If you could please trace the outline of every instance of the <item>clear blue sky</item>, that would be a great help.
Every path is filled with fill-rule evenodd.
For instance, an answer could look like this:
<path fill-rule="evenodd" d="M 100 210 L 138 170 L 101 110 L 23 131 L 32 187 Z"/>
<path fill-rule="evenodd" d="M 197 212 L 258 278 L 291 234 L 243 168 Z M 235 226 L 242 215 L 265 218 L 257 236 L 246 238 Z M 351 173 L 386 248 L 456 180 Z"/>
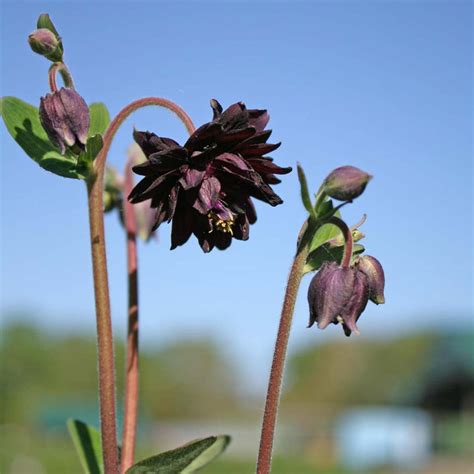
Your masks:
<path fill-rule="evenodd" d="M 47 61 L 30 51 L 25 38 L 34 28 L 38 14 L 48 11 L 63 37 L 66 57 L 79 91 L 88 102 L 105 101 L 113 115 L 134 98 L 152 95 L 168 97 L 183 106 L 198 125 L 210 119 L 209 98 L 216 98 L 225 106 L 242 99 L 250 108 L 268 108 L 275 139 L 284 143 L 272 156 L 283 166 L 302 162 L 314 190 L 331 168 L 350 163 L 375 175 L 363 196 L 343 211 L 350 224 L 367 212 L 365 248 L 383 263 L 387 278 L 386 306 L 369 305 L 359 324 L 363 336 L 384 336 L 433 327 L 472 326 L 472 6 L 470 2 L 246 2 L 236 3 L 174 2 L 9 2 L 2 3 L 2 54 L 1 95 L 14 95 L 36 105 L 47 90 Z M 258 219 L 247 242 L 234 242 L 228 251 L 203 254 L 195 241 L 170 253 L 170 227 L 160 228 L 160 242 L 140 246 L 140 270 L 143 340 L 150 346 L 174 338 L 210 334 L 248 369 L 256 386 L 265 383 L 284 288 L 298 230 L 305 216 L 299 198 L 296 174 L 292 172 L 276 189 L 286 202 L 275 209 L 257 202 Z M 2 227 L 2 313 L 20 309 L 32 312 L 34 321 L 48 328 L 94 330 L 92 284 L 84 183 L 59 178 L 40 169 L 15 144 L 1 124 Z M 115 216 L 106 219 L 114 325 L 119 334 L 124 334 L 126 294 L 124 236 Z M 111 151 L 110 162 L 122 168 L 133 125 L 184 141 L 186 131 L 173 115 L 156 109 L 137 112 L 120 131 Z M 325 331 L 307 330 L 306 277 L 299 297 L 291 346 L 344 337 L 340 328 L 330 327 Z"/>

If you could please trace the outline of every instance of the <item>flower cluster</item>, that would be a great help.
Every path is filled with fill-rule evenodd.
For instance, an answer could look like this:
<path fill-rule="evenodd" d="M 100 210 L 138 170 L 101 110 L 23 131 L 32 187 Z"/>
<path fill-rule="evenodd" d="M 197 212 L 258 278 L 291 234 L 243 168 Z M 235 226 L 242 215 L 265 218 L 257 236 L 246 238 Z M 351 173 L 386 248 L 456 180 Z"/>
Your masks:
<path fill-rule="evenodd" d="M 232 239 L 247 240 L 249 236 L 249 225 L 255 223 L 257 218 L 252 198 L 256 198 L 274 206 L 283 202 L 270 186 L 281 181 L 274 175 L 290 173 L 291 169 L 277 166 L 270 157 L 263 156 L 277 149 L 281 145 L 267 143 L 272 130 L 264 130 L 270 118 L 266 110 L 247 109 L 243 103 L 236 103 L 224 110 L 216 100 L 212 100 L 213 119 L 196 130 L 182 147 L 173 139 L 156 136 L 155 133 L 135 131 L 133 136 L 148 160 L 144 163 L 136 166 L 132 169 L 143 178 L 132 191 L 129 198 L 133 204 L 148 200 L 156 211 L 154 229 L 165 221 L 172 222 L 171 249 L 183 245 L 193 233 L 205 253 L 216 247 L 222 250 L 230 246 Z"/>

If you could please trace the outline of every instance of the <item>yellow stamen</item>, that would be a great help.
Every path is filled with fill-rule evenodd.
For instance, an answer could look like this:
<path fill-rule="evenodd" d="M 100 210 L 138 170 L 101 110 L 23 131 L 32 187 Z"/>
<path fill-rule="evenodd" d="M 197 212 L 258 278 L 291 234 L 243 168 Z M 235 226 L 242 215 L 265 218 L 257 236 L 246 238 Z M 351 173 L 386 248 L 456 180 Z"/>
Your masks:
<path fill-rule="evenodd" d="M 233 230 L 234 220 L 232 217 L 228 220 L 224 220 L 219 217 L 213 210 L 208 213 L 208 217 L 211 221 L 214 227 L 208 232 L 211 233 L 215 229 L 225 233 L 229 233 L 233 236 Z"/>

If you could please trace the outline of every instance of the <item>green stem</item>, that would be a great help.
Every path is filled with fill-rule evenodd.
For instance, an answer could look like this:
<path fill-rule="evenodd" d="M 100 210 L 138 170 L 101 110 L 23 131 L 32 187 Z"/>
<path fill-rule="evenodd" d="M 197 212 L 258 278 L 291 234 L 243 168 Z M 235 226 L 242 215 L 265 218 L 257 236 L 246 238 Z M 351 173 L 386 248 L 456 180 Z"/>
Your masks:
<path fill-rule="evenodd" d="M 280 398 L 284 367 L 295 304 L 300 284 L 304 274 L 303 271 L 308 254 L 308 245 L 305 245 L 298 250 L 293 262 L 288 279 L 274 351 L 265 405 L 257 464 L 257 474 L 269 474 L 271 467 L 272 453 L 274 436 Z M 308 226 L 306 221 L 300 232 L 299 241 Z"/>
<path fill-rule="evenodd" d="M 128 116 L 139 108 L 151 105 L 155 105 L 167 108 L 176 114 L 183 121 L 190 134 L 195 129 L 191 120 L 184 110 L 169 100 L 158 98 L 144 98 L 133 102 L 124 108 L 114 119 L 110 124 L 104 136 L 104 145 L 94 163 L 93 175 L 88 179 L 89 212 L 96 308 L 98 345 L 99 393 L 101 420 L 101 431 L 105 474 L 115 474 L 119 471 L 116 426 L 115 393 L 115 379 L 113 345 L 106 254 L 103 208 L 103 189 L 106 158 L 114 136 L 120 126 Z"/>

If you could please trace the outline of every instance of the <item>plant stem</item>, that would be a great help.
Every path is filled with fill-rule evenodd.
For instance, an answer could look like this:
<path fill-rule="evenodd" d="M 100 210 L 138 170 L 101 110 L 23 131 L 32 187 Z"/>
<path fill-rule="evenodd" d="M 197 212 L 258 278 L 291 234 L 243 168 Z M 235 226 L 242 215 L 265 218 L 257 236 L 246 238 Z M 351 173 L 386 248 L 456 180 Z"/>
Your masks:
<path fill-rule="evenodd" d="M 88 180 L 89 214 L 96 310 L 98 346 L 99 393 L 101 424 L 101 433 L 105 474 L 118 474 L 118 455 L 116 425 L 115 394 L 115 380 L 113 346 L 106 254 L 103 208 L 103 189 L 106 158 L 114 136 L 120 126 L 128 116 L 139 108 L 151 105 L 161 106 L 167 108 L 176 114 L 184 123 L 189 133 L 193 132 L 195 128 L 191 120 L 184 110 L 169 100 L 151 97 L 134 101 L 120 111 L 110 124 L 104 136 L 104 145 L 95 160 L 92 174 Z"/>
<path fill-rule="evenodd" d="M 308 254 L 308 245 L 304 245 L 297 253 L 294 259 L 288 279 L 279 325 L 275 346 L 265 405 L 257 465 L 257 474 L 269 474 L 271 467 L 271 460 L 275 428 L 279 404 L 283 374 L 294 309 L 299 287 L 303 276 L 303 270 Z M 300 233 L 300 239 L 307 225 L 307 224 L 305 223 Z"/>
<path fill-rule="evenodd" d="M 57 91 L 57 87 L 56 76 L 58 72 L 60 73 L 64 83 L 65 87 L 75 89 L 73 79 L 71 74 L 67 66 L 64 62 L 57 62 L 52 64 L 50 68 L 49 67 L 48 78 L 49 86 L 52 92 Z"/>
<path fill-rule="evenodd" d="M 139 345 L 138 332 L 139 328 L 138 283 L 137 243 L 136 238 L 137 231 L 136 218 L 133 206 L 128 200 L 124 199 L 123 209 L 125 229 L 126 229 L 128 281 L 128 325 L 124 406 L 124 418 L 122 440 L 121 472 L 125 473 L 127 469 L 133 465 L 136 440 L 139 382 Z M 124 197 L 128 195 L 133 187 L 132 163 L 128 162 L 125 169 Z"/>
<path fill-rule="evenodd" d="M 116 433 L 115 386 L 114 351 L 110 311 L 110 305 L 104 235 L 104 227 L 102 206 L 98 207 L 102 200 L 102 186 L 97 179 L 90 179 L 88 183 L 88 195 L 90 230 L 96 313 L 97 325 L 98 360 L 99 388 L 99 395 L 102 445 L 104 462 L 104 470 L 106 474 L 118 474 L 118 451 Z"/>
<path fill-rule="evenodd" d="M 326 222 L 337 226 L 341 231 L 343 235 L 345 243 L 343 256 L 341 262 L 341 267 L 349 267 L 352 259 L 353 247 L 353 239 L 351 230 L 344 221 L 339 218 L 335 216 L 331 216 Z"/>

